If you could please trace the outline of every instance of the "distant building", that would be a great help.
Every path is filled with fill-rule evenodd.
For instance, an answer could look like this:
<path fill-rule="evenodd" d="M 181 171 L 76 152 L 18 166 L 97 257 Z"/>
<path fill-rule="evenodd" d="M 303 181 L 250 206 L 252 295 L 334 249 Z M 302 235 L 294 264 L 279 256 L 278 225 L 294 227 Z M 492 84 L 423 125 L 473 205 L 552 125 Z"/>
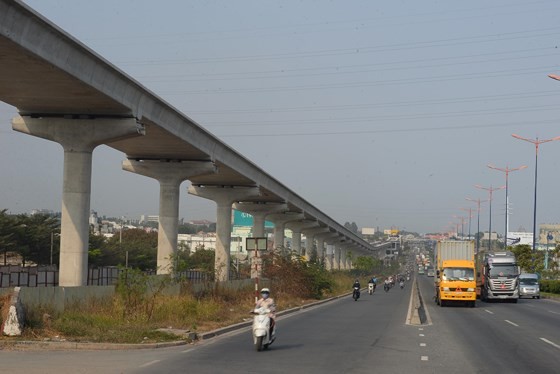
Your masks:
<path fill-rule="evenodd" d="M 191 253 L 198 249 L 215 250 L 216 246 L 216 233 L 208 233 L 200 232 L 196 234 L 178 234 L 178 245 L 179 249 L 184 248 L 189 248 L 189 253 Z"/>
<path fill-rule="evenodd" d="M 192 221 L 187 221 L 187 224 L 198 226 L 204 226 L 208 227 L 213 224 L 215 223 L 207 220 L 190 220 Z"/>
<path fill-rule="evenodd" d="M 159 222 L 159 215 L 141 215 L 139 223 L 142 224 L 142 223 L 151 222 Z"/>
<path fill-rule="evenodd" d="M 39 215 L 55 216 L 57 215 L 54 211 L 45 209 L 33 209 L 32 211 L 31 209 L 30 215 L 36 215 L 41 214 Z"/>

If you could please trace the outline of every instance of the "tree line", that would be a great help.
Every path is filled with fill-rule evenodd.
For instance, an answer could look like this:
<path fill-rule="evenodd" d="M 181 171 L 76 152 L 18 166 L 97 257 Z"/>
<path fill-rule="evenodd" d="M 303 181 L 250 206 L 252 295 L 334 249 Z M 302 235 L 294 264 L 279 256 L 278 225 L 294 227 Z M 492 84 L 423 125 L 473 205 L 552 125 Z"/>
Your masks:
<path fill-rule="evenodd" d="M 12 258 L 17 257 L 21 265 L 58 265 L 60 253 L 60 223 L 59 218 L 44 214 L 24 215 L 26 214 L 10 215 L 6 209 L 0 211 L 0 264 L 8 264 Z M 108 238 L 102 235 L 96 235 L 90 229 L 88 252 L 88 263 L 90 267 L 115 266 L 126 266 L 144 271 L 155 271 L 157 267 L 157 256 L 158 234 L 154 231 L 148 232 L 140 228 L 129 228 Z M 192 254 L 188 245 L 182 245 L 177 255 L 172 260 L 175 269 L 179 271 L 194 269 L 213 271 L 214 261 L 214 251 L 203 248 L 196 248 Z M 194 233 L 203 227 L 185 224 L 180 226 L 182 232 Z"/>

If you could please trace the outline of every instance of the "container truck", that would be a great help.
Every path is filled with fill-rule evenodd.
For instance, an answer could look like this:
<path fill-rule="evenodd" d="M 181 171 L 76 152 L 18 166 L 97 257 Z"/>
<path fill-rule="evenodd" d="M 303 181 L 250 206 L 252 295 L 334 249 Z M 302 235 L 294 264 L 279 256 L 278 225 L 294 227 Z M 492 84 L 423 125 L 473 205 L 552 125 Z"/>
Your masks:
<path fill-rule="evenodd" d="M 515 256 L 512 252 L 507 251 L 505 252 L 480 252 L 477 256 L 477 293 L 482 301 L 494 300 L 507 300 L 517 304 L 519 296 L 519 280 L 520 268 L 517 264 Z"/>
<path fill-rule="evenodd" d="M 435 299 L 437 304 L 443 307 L 448 304 L 461 302 L 471 307 L 475 307 L 476 299 L 475 262 L 474 256 L 475 248 L 473 241 L 460 241 L 446 240 L 444 241 L 438 241 L 436 251 L 436 267 L 435 281 L 436 295 Z"/>

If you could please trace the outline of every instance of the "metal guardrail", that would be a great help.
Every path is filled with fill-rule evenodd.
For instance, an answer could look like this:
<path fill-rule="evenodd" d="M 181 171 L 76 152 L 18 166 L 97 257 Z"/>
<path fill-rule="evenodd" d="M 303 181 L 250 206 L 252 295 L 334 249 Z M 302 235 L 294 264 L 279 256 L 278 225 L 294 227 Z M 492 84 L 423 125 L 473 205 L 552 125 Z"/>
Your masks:
<path fill-rule="evenodd" d="M 23 287 L 53 287 L 58 286 L 59 278 L 59 272 L 56 266 L 32 266 L 6 265 L 0 267 L 0 288 Z M 109 267 L 89 268 L 88 275 L 87 286 L 104 286 L 117 284 L 120 275 L 125 269 L 111 266 Z M 199 283 L 213 281 L 213 277 L 210 273 L 194 270 L 189 270 L 176 274 L 176 275 L 193 283 Z"/>

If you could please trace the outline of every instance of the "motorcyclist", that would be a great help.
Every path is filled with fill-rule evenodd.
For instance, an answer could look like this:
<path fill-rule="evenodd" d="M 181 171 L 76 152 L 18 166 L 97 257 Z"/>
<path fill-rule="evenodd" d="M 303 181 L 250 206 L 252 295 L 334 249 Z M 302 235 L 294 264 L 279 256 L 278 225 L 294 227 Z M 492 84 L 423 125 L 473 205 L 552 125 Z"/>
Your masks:
<path fill-rule="evenodd" d="M 263 307 L 269 309 L 268 317 L 270 318 L 270 336 L 273 336 L 275 324 L 276 312 L 276 307 L 274 299 L 270 297 L 270 288 L 262 288 L 260 293 L 262 297 L 255 303 L 255 308 Z"/>
<path fill-rule="evenodd" d="M 358 296 L 360 295 L 360 291 L 361 287 L 360 283 L 358 279 L 357 278 L 354 282 L 353 286 L 353 290 L 355 290 L 352 292 L 357 292 Z"/>
<path fill-rule="evenodd" d="M 374 290 L 376 289 L 377 279 L 375 276 L 372 276 L 372 277 L 369 281 L 368 283 L 372 283 L 373 285 Z"/>
<path fill-rule="evenodd" d="M 391 277 L 387 278 L 386 278 L 384 282 L 384 289 L 387 290 L 391 287 L 391 280 L 389 278 Z"/>

